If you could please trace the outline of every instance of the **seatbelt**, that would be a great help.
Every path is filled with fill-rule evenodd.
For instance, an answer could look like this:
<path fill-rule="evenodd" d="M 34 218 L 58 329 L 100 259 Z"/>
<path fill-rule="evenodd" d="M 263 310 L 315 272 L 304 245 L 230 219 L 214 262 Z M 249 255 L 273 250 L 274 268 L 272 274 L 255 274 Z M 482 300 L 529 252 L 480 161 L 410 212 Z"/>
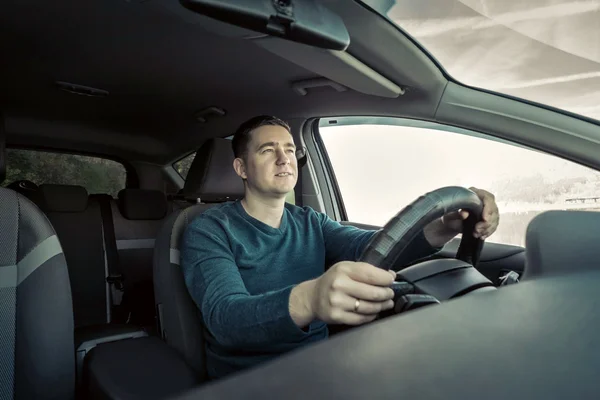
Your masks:
<path fill-rule="evenodd" d="M 297 183 L 295 189 L 295 205 L 302 206 L 302 197 L 303 189 L 302 182 L 303 172 L 303 168 L 307 163 L 307 151 L 304 146 L 296 151 L 296 155 L 298 163 L 298 176 Z"/>
<path fill-rule="evenodd" d="M 120 305 L 122 300 L 124 289 L 124 278 L 121 271 L 115 236 L 114 229 L 114 223 L 112 213 L 111 204 L 112 196 L 103 194 L 92 196 L 98 200 L 100 206 L 103 225 L 103 229 L 108 269 L 108 275 L 105 280 L 111 285 L 111 292 L 114 305 Z"/>

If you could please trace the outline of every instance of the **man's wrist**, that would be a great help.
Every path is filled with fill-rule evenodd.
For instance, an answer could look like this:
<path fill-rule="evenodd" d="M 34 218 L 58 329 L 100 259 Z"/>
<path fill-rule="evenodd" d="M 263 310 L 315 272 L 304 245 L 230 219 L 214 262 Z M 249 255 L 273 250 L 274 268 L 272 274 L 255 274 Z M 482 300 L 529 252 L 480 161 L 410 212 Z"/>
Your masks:
<path fill-rule="evenodd" d="M 316 317 L 314 311 L 313 302 L 314 294 L 315 280 L 309 280 L 311 281 L 306 281 L 299 284 L 293 288 L 290 294 L 289 309 L 290 315 L 295 324 L 300 328 L 304 328 L 310 324 Z"/>

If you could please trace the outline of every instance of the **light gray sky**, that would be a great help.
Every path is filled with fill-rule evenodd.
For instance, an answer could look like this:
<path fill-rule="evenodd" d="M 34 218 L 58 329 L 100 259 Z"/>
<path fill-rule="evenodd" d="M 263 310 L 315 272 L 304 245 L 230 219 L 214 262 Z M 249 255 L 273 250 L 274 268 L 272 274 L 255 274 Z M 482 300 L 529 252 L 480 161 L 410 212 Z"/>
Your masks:
<path fill-rule="evenodd" d="M 389 10 L 388 16 L 424 46 L 444 67 L 456 79 L 467 84 L 505 93 L 550 105 L 600 120 L 600 0 L 397 0 Z M 366 0 L 367 4 L 379 0 Z"/>
<path fill-rule="evenodd" d="M 495 182 L 541 175 L 547 184 L 566 178 L 600 177 L 598 172 L 565 160 L 538 152 L 481 138 L 430 129 L 380 125 L 345 125 L 321 127 L 320 130 L 335 172 L 350 219 L 354 221 L 382 225 L 409 203 L 427 192 L 441 187 L 454 185 L 466 187 L 474 186 L 492 191 Z M 504 213 L 530 209 L 531 205 L 510 203 L 503 199 L 502 192 L 495 193 Z"/>
<path fill-rule="evenodd" d="M 600 0 L 362 0 L 386 15 L 423 45 L 454 78 L 468 85 L 489 89 L 545 104 L 600 120 Z M 329 126 L 320 128 L 339 183 L 350 220 L 382 225 L 409 203 L 426 192 L 448 185 L 470 186 L 491 189 L 497 181 L 539 176 L 548 184 L 564 178 L 599 177 L 600 173 L 555 157 L 496 142 L 448 132 L 393 126 L 360 125 L 356 126 Z M 503 193 L 495 191 L 501 213 L 543 211 L 550 207 L 561 208 L 565 204 L 518 204 L 503 199 Z M 494 239 L 522 245 L 525 225 L 520 224 L 516 237 L 510 226 L 502 226 Z"/>

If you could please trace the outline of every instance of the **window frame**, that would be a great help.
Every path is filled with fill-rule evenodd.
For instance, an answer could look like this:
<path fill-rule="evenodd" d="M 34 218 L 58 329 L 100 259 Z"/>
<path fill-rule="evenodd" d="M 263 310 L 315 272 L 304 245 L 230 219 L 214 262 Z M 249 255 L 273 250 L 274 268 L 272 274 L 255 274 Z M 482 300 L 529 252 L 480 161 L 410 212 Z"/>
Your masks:
<path fill-rule="evenodd" d="M 341 221 L 342 217 L 343 202 L 340 195 L 335 196 L 334 183 L 337 186 L 334 173 L 330 163 L 328 168 L 323 168 L 327 164 L 324 159 L 326 152 L 318 131 L 319 118 L 314 118 L 306 121 L 302 130 L 302 140 L 307 152 L 307 163 L 304 167 L 302 172 L 303 174 L 301 191 L 303 196 L 310 186 L 314 189 L 315 201 L 311 201 L 311 206 L 317 211 L 324 213 L 334 220 Z M 301 204 L 304 204 L 304 198 Z"/>

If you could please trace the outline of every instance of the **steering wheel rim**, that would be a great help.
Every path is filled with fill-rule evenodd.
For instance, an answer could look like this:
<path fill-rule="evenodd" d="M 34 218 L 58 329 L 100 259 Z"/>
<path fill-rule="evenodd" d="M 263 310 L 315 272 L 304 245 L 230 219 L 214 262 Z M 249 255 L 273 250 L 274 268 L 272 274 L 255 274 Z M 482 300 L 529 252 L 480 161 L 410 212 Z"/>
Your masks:
<path fill-rule="evenodd" d="M 484 241 L 474 237 L 472 233 L 475 225 L 481 218 L 483 205 L 479 197 L 472 191 L 463 187 L 455 186 L 449 186 L 432 191 L 420 197 L 404 208 L 386 223 L 384 227 L 371 238 L 358 260 L 383 269 L 399 271 L 404 268 L 396 269 L 396 263 L 410 243 L 429 223 L 453 211 L 464 210 L 469 211 L 469 216 L 463 224 L 463 233 L 460 245 L 455 258 L 467 262 L 476 268 Z"/>

